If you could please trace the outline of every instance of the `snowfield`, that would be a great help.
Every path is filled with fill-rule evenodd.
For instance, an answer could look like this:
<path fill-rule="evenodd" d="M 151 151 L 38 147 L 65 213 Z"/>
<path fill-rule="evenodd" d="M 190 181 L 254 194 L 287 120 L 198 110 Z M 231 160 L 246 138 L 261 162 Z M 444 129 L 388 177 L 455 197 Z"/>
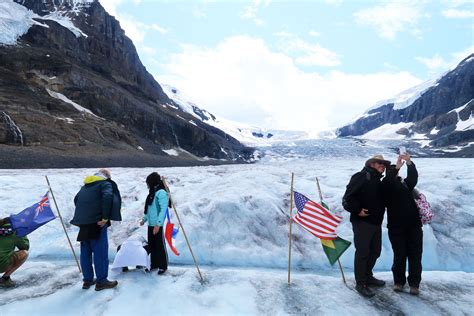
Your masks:
<path fill-rule="evenodd" d="M 137 271 L 110 276 L 119 280 L 119 289 L 97 293 L 80 289 L 81 279 L 58 219 L 30 234 L 31 256 L 26 266 L 13 276 L 21 284 L 13 290 L 0 289 L 1 315 L 65 314 L 70 315 L 125 315 L 138 311 L 164 310 L 168 314 L 352 314 L 356 313 L 395 314 L 472 314 L 474 291 L 474 204 L 474 159 L 414 159 L 420 174 L 418 187 L 427 197 L 435 212 L 434 222 L 424 227 L 423 279 L 419 298 L 393 293 L 391 275 L 392 252 L 384 223 L 382 253 L 376 265 L 377 274 L 389 283 L 374 300 L 366 301 L 342 283 L 337 266 L 330 266 L 318 239 L 297 226 L 293 226 L 292 273 L 293 284 L 289 289 L 287 283 L 289 199 L 291 172 L 295 172 L 295 190 L 319 201 L 314 178 L 319 177 L 325 201 L 334 212 L 345 217 L 338 230 L 339 237 L 352 241 L 352 231 L 348 213 L 342 210 L 341 199 L 350 176 L 361 169 L 369 153 L 383 153 L 388 159 L 395 160 L 395 154 L 371 144 L 342 153 L 333 147 L 275 147 L 274 151 L 267 150 L 265 158 L 256 164 L 200 167 L 158 168 L 112 168 L 112 178 L 117 182 L 123 198 L 122 223 L 114 223 L 109 231 L 111 262 L 117 246 L 131 235 L 146 235 L 145 227 L 138 226 L 147 192 L 144 178 L 154 170 L 167 177 L 175 203 L 207 282 L 200 284 L 182 233 L 178 237 L 176 245 L 181 254 L 178 258 L 169 252 L 171 264 L 168 275 L 161 277 Z M 43 175 L 48 175 L 63 217 L 68 221 L 72 218 L 74 196 L 81 186 L 83 177 L 95 171 L 91 169 L 57 169 L 53 170 L 0 170 L 0 217 L 16 213 L 37 201 L 48 189 Z M 354 250 L 352 245 L 341 258 L 350 287 L 354 283 L 352 270 Z M 78 254 L 77 227 L 66 225 Z M 321 154 L 316 157 L 311 150 L 317 150 Z"/>

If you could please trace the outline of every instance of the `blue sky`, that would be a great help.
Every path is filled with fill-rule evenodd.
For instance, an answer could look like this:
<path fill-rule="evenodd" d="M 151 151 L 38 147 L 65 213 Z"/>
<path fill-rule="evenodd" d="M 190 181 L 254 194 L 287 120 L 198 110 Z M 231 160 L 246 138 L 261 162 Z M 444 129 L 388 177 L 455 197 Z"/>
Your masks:
<path fill-rule="evenodd" d="M 100 0 L 106 9 L 120 21 L 127 34 L 134 42 L 143 63 L 159 82 L 170 84 L 181 90 L 202 107 L 222 117 L 266 128 L 299 129 L 317 131 L 340 126 L 382 99 L 389 98 L 406 89 L 447 71 L 474 50 L 474 3 L 469 1 L 346 1 L 330 0 L 308 1 L 186 1 Z"/>

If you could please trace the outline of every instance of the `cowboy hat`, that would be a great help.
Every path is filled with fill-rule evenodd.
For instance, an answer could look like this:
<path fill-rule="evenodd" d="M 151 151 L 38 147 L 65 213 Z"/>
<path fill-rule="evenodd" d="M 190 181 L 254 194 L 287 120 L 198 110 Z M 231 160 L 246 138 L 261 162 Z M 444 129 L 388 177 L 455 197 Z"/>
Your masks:
<path fill-rule="evenodd" d="M 387 160 L 386 161 L 382 155 L 375 155 L 366 161 L 365 165 L 367 166 L 371 164 L 371 163 L 378 162 L 385 165 L 386 167 L 390 165 L 391 162 Z"/>

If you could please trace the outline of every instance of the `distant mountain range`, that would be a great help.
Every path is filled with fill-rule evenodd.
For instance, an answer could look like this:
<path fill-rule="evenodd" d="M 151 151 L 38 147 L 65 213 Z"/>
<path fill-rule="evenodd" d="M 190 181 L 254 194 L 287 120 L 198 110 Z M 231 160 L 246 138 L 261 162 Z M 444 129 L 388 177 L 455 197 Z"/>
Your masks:
<path fill-rule="evenodd" d="M 163 83 L 162 87 L 167 96 L 177 104 L 179 109 L 192 115 L 196 118 L 192 122 L 197 120 L 219 129 L 248 146 L 264 146 L 273 144 L 276 142 L 281 142 L 297 140 L 308 139 L 311 137 L 307 132 L 301 131 L 290 131 L 271 129 L 266 129 L 222 118 L 212 114 L 192 101 L 192 98 L 186 95 L 181 91 L 176 88 Z"/>
<path fill-rule="evenodd" d="M 84 167 L 104 165 L 113 166 L 162 166 L 252 161 L 254 150 L 243 145 L 229 134 L 196 118 L 193 114 L 183 110 L 165 93 L 160 85 L 146 69 L 141 62 L 132 41 L 126 36 L 118 21 L 107 13 L 97 0 L 14 0 L 0 2 L 0 109 L 0 168 L 17 167 L 31 168 L 40 167 Z"/>
<path fill-rule="evenodd" d="M 395 139 L 419 142 L 420 147 L 429 148 L 433 153 L 447 156 L 468 157 L 474 157 L 474 54 L 471 54 L 454 68 L 438 78 L 425 82 L 402 93 L 392 99 L 379 102 L 363 114 L 348 124 L 336 130 L 336 134 L 340 137 L 356 137 L 366 139 Z"/>

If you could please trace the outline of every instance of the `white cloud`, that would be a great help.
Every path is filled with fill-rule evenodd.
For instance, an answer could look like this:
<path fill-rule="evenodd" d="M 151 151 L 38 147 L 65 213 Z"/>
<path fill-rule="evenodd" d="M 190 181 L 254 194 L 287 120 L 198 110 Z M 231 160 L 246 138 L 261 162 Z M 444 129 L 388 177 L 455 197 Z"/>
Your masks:
<path fill-rule="evenodd" d="M 144 45 L 141 45 L 137 48 L 142 52 L 143 52 L 148 55 L 155 55 L 157 54 L 157 50 L 155 48 Z"/>
<path fill-rule="evenodd" d="M 159 82 L 169 83 L 193 97 L 198 104 L 212 112 L 223 117 L 264 127 L 299 130 L 320 131 L 330 127 L 342 125 L 380 100 L 392 97 L 401 91 L 422 82 L 417 78 L 406 72 L 384 72 L 369 74 L 350 74 L 338 71 L 332 71 L 325 75 L 303 71 L 295 65 L 294 59 L 283 53 L 270 50 L 263 40 L 245 36 L 236 36 L 225 39 L 216 46 L 208 48 L 186 45 L 181 53 L 173 55 L 169 64 L 165 65 L 163 76 L 157 76 Z"/>
<path fill-rule="evenodd" d="M 279 37 L 278 46 L 281 51 L 294 58 L 296 63 L 305 66 L 320 66 L 331 67 L 341 65 L 340 55 L 315 43 L 311 43 L 303 40 L 295 35 L 287 32 L 280 32 L 275 34 L 275 35 Z"/>
<path fill-rule="evenodd" d="M 453 53 L 449 55 L 448 59 L 446 59 L 437 54 L 431 57 L 423 57 L 419 56 L 415 58 L 418 61 L 427 67 L 431 73 L 438 73 L 446 71 L 456 67 L 456 65 L 469 55 L 474 53 L 474 44 L 466 49 Z"/>
<path fill-rule="evenodd" d="M 357 22 L 362 25 L 372 26 L 381 37 L 389 39 L 394 39 L 398 33 L 406 31 L 417 37 L 421 36 L 421 30 L 419 29 L 418 22 L 423 18 L 429 16 L 423 12 L 423 8 L 421 4 L 417 2 L 399 1 L 395 2 L 391 2 L 381 5 L 369 8 L 363 9 L 355 13 L 354 16 Z"/>
<path fill-rule="evenodd" d="M 318 32 L 312 30 L 307 33 L 311 36 L 315 37 L 319 37 L 321 34 Z"/>
<path fill-rule="evenodd" d="M 117 16 L 117 8 L 120 4 L 124 2 L 124 0 L 99 0 L 100 3 L 110 15 L 115 16 Z"/>
<path fill-rule="evenodd" d="M 474 16 L 474 11 L 470 10 L 451 9 L 447 9 L 447 10 L 442 11 L 442 15 L 448 18 L 473 18 Z"/>
<path fill-rule="evenodd" d="M 152 24 L 151 27 L 151 29 L 158 31 L 160 34 L 164 34 L 168 33 L 168 30 L 166 28 L 159 26 L 161 25 L 156 24 Z"/>
<path fill-rule="evenodd" d="M 416 57 L 415 59 L 427 67 L 430 71 L 435 72 L 441 69 L 444 69 L 449 67 L 449 63 L 444 60 L 439 54 L 437 54 L 432 57 Z"/>
<path fill-rule="evenodd" d="M 242 19 L 249 20 L 253 21 L 256 25 L 261 26 L 265 24 L 265 21 L 264 21 L 256 16 L 259 10 L 262 5 L 266 7 L 267 6 L 271 3 L 271 0 L 254 0 L 252 5 L 247 5 L 249 6 L 244 7 L 243 13 L 239 14 Z"/>

